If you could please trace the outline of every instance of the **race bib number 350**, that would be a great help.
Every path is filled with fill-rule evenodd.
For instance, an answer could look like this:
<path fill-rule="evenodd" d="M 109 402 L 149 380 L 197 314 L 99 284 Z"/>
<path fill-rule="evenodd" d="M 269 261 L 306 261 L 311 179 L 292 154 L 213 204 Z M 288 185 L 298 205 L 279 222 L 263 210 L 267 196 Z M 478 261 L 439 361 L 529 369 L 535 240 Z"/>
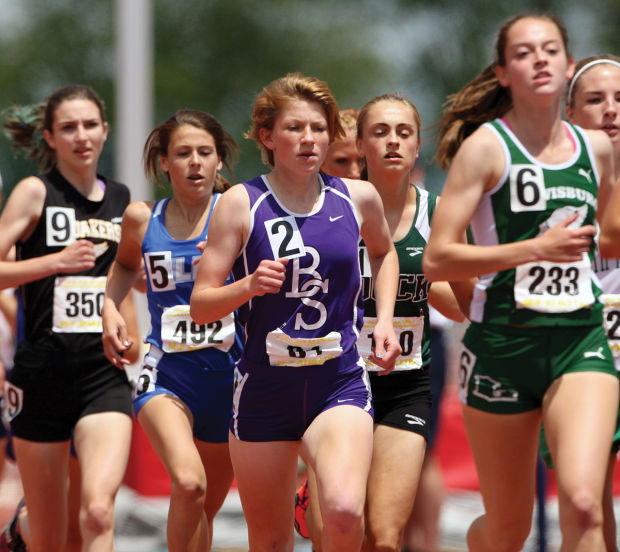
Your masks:
<path fill-rule="evenodd" d="M 528 263 L 518 266 L 515 273 L 514 297 L 517 308 L 525 308 L 544 313 L 560 313 L 571 312 L 591 306 L 594 301 L 591 278 L 591 266 L 588 256 L 584 253 L 581 261 L 573 263 L 555 263 L 547 261 Z"/>
<path fill-rule="evenodd" d="M 52 330 L 57 333 L 79 333 L 102 332 L 102 326 L 101 315 L 107 277 L 69 276 L 55 278 L 53 309 L 53 321 Z"/>

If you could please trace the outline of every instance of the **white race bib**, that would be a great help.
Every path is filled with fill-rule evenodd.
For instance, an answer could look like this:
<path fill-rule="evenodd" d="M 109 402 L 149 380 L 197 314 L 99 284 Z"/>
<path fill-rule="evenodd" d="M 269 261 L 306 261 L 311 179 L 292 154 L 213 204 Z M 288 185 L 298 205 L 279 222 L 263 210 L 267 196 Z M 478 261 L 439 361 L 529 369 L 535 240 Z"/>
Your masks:
<path fill-rule="evenodd" d="M 422 368 L 422 342 L 424 326 L 424 317 L 393 317 L 393 326 L 402 349 L 402 353 L 396 361 L 394 369 L 402 371 L 409 370 L 413 370 Z M 367 359 L 371 353 L 373 334 L 377 319 L 374 317 L 364 317 L 364 324 L 357 342 L 358 351 L 366 363 L 366 366 L 369 371 L 379 371 L 383 369 Z"/>
<path fill-rule="evenodd" d="M 266 349 L 271 365 L 278 366 L 299 366 L 322 365 L 327 361 L 342 355 L 341 337 L 340 333 L 334 331 L 323 337 L 309 338 L 293 338 L 284 333 L 280 328 L 266 334 Z"/>
<path fill-rule="evenodd" d="M 591 278 L 591 264 L 587 254 L 583 252 L 581 261 L 570 263 L 557 263 L 546 261 L 527 263 L 516 267 L 514 291 L 514 297 L 517 308 L 525 308 L 544 313 L 562 313 L 571 312 L 591 306 L 594 302 Z"/>
<path fill-rule="evenodd" d="M 101 318 L 106 282 L 106 276 L 95 277 L 85 276 L 64 276 L 55 278 L 54 290 L 52 330 L 57 333 L 102 333 L 102 323 Z"/>
<path fill-rule="evenodd" d="M 611 351 L 614 358 L 620 357 L 620 294 L 603 294 L 598 298 L 603 304 L 603 323 Z"/>
<path fill-rule="evenodd" d="M 193 351 L 210 347 L 214 347 L 224 352 L 228 352 L 234 343 L 235 335 L 234 315 L 230 314 L 219 320 L 205 324 L 198 324 L 191 319 L 189 305 L 176 305 L 176 306 L 164 309 L 161 320 L 161 329 L 162 349 L 168 353 Z"/>

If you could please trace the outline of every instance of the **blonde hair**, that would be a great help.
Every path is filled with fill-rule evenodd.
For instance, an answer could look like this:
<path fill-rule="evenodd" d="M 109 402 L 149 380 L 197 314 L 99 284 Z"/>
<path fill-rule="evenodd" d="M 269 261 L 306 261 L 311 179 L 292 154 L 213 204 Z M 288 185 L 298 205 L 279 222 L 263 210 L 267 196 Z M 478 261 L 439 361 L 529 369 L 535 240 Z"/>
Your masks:
<path fill-rule="evenodd" d="M 357 109 L 351 108 L 346 108 L 339 111 L 338 118 L 343 129 L 345 133 L 349 131 L 357 129 L 357 120 L 359 113 Z"/>
<path fill-rule="evenodd" d="M 495 61 L 488 66 L 474 79 L 467 84 L 458 92 L 449 96 L 445 103 L 441 117 L 437 125 L 438 129 L 439 141 L 435 157 L 440 168 L 446 169 L 463 141 L 485 122 L 505 115 L 512 106 L 512 98 L 509 89 L 501 86 L 496 76 L 495 70 L 497 66 L 505 67 L 506 61 L 505 54 L 509 31 L 514 24 L 523 19 L 530 18 L 548 20 L 556 26 L 560 33 L 565 50 L 568 56 L 568 36 L 564 26 L 556 16 L 530 13 L 526 13 L 511 18 L 503 23 L 499 28 L 495 43 Z"/>
<path fill-rule="evenodd" d="M 326 115 L 330 142 L 336 139 L 344 134 L 338 115 L 338 106 L 326 83 L 314 77 L 307 77 L 299 73 L 289 73 L 266 86 L 256 97 L 251 118 L 252 123 L 244 137 L 255 140 L 260 150 L 262 161 L 272 167 L 274 166 L 274 157 L 273 152 L 264 146 L 259 136 L 260 130 L 264 128 L 271 131 L 274 127 L 275 122 L 282 109 L 287 102 L 300 99 L 320 104 L 324 109 Z"/>

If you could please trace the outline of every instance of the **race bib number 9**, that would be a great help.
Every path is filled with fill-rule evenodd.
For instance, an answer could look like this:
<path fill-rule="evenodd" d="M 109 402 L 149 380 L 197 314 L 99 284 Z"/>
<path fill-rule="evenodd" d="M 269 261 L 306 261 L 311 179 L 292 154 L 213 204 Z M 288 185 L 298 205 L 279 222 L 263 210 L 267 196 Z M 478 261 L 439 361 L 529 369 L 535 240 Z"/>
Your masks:
<path fill-rule="evenodd" d="M 70 276 L 56 277 L 54 287 L 53 315 L 52 330 L 57 333 L 102 333 L 102 323 L 101 318 L 106 282 L 106 277 Z"/>
<path fill-rule="evenodd" d="M 620 357 L 620 294 L 604 294 L 599 299 L 603 304 L 603 323 L 611 351 L 614 358 Z"/>
<path fill-rule="evenodd" d="M 413 370 L 422 368 L 422 343 L 424 323 L 424 317 L 393 317 L 393 327 L 398 337 L 402 352 L 396 361 L 394 369 L 402 371 L 409 370 Z M 376 325 L 376 317 L 365 317 L 363 327 L 357 342 L 358 352 L 366 362 L 366 366 L 369 371 L 378 371 L 383 369 L 367 359 L 372 351 L 374 326 Z"/>
<path fill-rule="evenodd" d="M 517 266 L 515 274 L 514 297 L 517 308 L 524 308 L 543 313 L 562 313 L 571 312 L 591 306 L 594 302 L 591 278 L 591 265 L 587 254 L 583 253 L 581 261 L 574 263 L 555 263 L 547 261 L 528 263 Z"/>
<path fill-rule="evenodd" d="M 162 348 L 166 353 L 186 352 L 213 347 L 224 352 L 228 352 L 234 343 L 235 335 L 234 315 L 230 314 L 219 320 L 205 324 L 198 324 L 191 319 L 189 305 L 178 305 L 170 308 L 165 308 L 161 320 L 161 330 Z"/>
<path fill-rule="evenodd" d="M 59 207 L 46 207 L 46 246 L 67 246 L 75 241 L 75 211 L 73 208 Z"/>
<path fill-rule="evenodd" d="M 327 361 L 342 355 L 341 336 L 339 332 L 331 332 L 324 337 L 308 338 L 294 338 L 284 333 L 280 328 L 267 334 L 266 341 L 266 351 L 269 357 L 270 364 L 274 366 L 301 366 L 322 365 Z"/>

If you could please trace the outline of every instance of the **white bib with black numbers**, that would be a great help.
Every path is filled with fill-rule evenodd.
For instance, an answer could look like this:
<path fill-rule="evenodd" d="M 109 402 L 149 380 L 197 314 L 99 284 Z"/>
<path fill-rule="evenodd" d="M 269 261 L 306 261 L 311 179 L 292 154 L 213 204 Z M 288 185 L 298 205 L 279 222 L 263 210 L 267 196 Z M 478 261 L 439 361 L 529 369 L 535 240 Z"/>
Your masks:
<path fill-rule="evenodd" d="M 422 343 L 424 327 L 424 316 L 416 317 L 393 317 L 393 326 L 402 349 L 402 353 L 396 361 L 394 369 L 402 371 L 409 370 L 414 370 L 422 368 L 423 363 L 422 354 Z M 377 319 L 374 317 L 364 317 L 364 324 L 357 343 L 357 347 L 360 354 L 365 361 L 368 371 L 378 371 L 382 369 L 368 359 L 371 353 L 373 341 L 373 334 Z"/>
<path fill-rule="evenodd" d="M 331 332 L 324 337 L 304 338 L 297 338 L 291 337 L 278 328 L 268 333 L 266 337 L 266 351 L 269 357 L 270 364 L 274 366 L 301 366 L 322 365 L 327 361 L 342 355 L 341 336 L 339 332 Z"/>
<path fill-rule="evenodd" d="M 603 323 L 612 355 L 616 358 L 620 358 L 620 294 L 604 294 L 599 297 L 599 301 L 603 304 Z"/>
<path fill-rule="evenodd" d="M 514 297 L 517 308 L 524 308 L 544 313 L 566 313 L 589 307 L 594 303 L 594 296 L 592 291 L 591 270 L 591 263 L 587 254 L 583 252 L 581 261 L 569 263 L 556 263 L 548 261 L 542 261 L 523 264 L 516 267 L 514 290 Z"/>
<path fill-rule="evenodd" d="M 106 276 L 93 277 L 89 276 L 64 276 L 55 278 L 54 287 L 53 314 L 52 329 L 54 333 L 102 333 L 101 315 L 106 283 Z"/>
<path fill-rule="evenodd" d="M 224 352 L 230 351 L 235 339 L 235 332 L 234 315 L 230 314 L 219 320 L 205 324 L 198 324 L 191 319 L 189 305 L 178 305 L 164 309 L 161 319 L 161 337 L 163 350 L 168 353 L 185 352 L 213 347 Z"/>

